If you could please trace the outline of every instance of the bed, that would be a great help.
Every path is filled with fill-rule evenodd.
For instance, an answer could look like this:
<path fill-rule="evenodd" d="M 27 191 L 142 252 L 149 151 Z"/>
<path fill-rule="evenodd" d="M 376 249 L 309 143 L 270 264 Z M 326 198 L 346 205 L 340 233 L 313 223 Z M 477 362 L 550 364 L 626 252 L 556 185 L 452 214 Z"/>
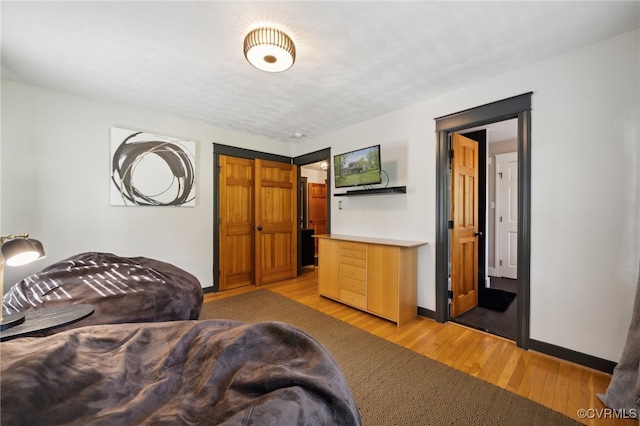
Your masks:
<path fill-rule="evenodd" d="M 315 340 L 294 326 L 279 322 L 244 323 L 227 320 L 197 320 L 202 304 L 202 291 L 196 279 L 198 291 L 189 275 L 172 265 L 144 258 L 125 258 L 103 253 L 84 253 L 55 264 L 16 284 L 4 298 L 5 312 L 19 307 L 22 311 L 67 303 L 96 304 L 96 314 L 49 335 L 22 337 L 0 343 L 0 424 L 5 425 L 203 425 L 361 425 L 361 419 L 347 382 L 331 354 Z"/>
<path fill-rule="evenodd" d="M 0 399 L 3 425 L 127 425 L 150 424 L 193 425 L 203 424 L 236 425 L 361 425 L 357 408 L 342 372 L 330 354 L 315 340 L 291 325 L 277 322 L 264 322 L 252 324 L 221 320 L 203 320 L 94 326 L 77 328 L 45 337 L 20 338 L 0 344 L 2 388 Z"/>
<path fill-rule="evenodd" d="M 27 277 L 13 285 L 3 298 L 3 308 L 6 315 L 38 309 L 78 303 L 93 305 L 95 312 L 84 320 L 47 332 L 52 333 L 89 325 L 140 322 L 153 322 L 198 319 L 202 305 L 203 295 L 202 286 L 196 277 L 175 265 L 154 259 L 143 257 L 123 257 L 111 253 L 93 252 L 84 252 L 54 263 L 37 273 Z"/>

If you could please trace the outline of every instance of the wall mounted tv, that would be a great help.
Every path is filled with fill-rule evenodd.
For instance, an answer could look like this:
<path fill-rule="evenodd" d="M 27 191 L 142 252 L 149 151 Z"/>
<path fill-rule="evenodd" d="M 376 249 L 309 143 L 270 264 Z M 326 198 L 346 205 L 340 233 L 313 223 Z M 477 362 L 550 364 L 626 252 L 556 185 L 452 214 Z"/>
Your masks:
<path fill-rule="evenodd" d="M 334 180 L 336 188 L 359 186 L 363 186 L 381 183 L 380 145 L 376 145 L 370 147 L 359 149 L 334 156 Z"/>

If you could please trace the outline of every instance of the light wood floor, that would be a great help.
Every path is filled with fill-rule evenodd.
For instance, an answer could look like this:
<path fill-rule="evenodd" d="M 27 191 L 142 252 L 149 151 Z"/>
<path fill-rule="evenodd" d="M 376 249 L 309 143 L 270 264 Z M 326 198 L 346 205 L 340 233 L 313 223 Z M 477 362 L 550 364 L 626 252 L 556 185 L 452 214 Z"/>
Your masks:
<path fill-rule="evenodd" d="M 221 299 L 261 288 L 265 288 L 416 352 L 544 405 L 588 425 L 637 425 L 637 420 L 605 418 L 604 406 L 595 395 L 605 391 L 611 377 L 607 374 L 539 353 L 518 349 L 514 342 L 453 323 L 441 324 L 433 320 L 421 317 L 415 322 L 404 326 L 400 329 L 393 323 L 317 295 L 317 271 L 307 268 L 301 276 L 293 279 L 258 287 L 252 286 L 216 293 L 205 294 L 204 302 Z M 591 418 L 582 419 L 577 416 L 580 409 L 590 410 Z"/>

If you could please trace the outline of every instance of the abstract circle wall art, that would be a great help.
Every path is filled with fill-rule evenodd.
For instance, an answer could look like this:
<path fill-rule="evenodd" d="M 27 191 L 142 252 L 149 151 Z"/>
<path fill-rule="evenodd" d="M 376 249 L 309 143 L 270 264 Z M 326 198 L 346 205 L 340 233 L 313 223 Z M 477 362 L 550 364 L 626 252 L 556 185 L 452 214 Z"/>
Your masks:
<path fill-rule="evenodd" d="M 195 142 L 131 130 L 111 127 L 111 205 L 118 206 L 176 206 L 191 207 L 195 206 L 195 182 L 196 146 Z"/>

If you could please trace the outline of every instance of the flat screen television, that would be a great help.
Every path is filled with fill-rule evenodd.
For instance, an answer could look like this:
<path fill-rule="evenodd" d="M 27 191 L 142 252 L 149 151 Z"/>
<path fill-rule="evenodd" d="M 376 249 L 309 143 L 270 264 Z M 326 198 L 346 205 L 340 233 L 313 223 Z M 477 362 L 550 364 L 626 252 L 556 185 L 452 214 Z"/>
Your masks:
<path fill-rule="evenodd" d="M 370 147 L 359 149 L 334 156 L 334 180 L 336 188 L 359 186 L 377 184 L 381 183 L 380 145 L 376 145 Z"/>

